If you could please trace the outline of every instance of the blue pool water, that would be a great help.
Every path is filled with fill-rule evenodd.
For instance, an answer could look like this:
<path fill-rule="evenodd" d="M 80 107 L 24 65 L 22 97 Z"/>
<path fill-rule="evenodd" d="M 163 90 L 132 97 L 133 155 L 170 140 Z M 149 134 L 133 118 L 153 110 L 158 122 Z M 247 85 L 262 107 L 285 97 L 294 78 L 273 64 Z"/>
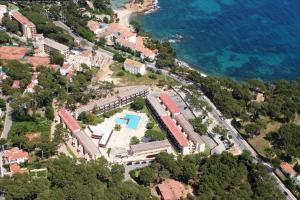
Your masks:
<path fill-rule="evenodd" d="M 138 125 L 140 120 L 140 116 L 128 114 L 125 114 L 124 118 L 116 118 L 115 121 L 117 124 L 127 124 L 127 128 L 132 129 L 136 129 Z"/>
<path fill-rule="evenodd" d="M 116 123 L 122 125 L 123 124 L 127 124 L 128 122 L 128 120 L 120 118 L 116 118 L 115 121 Z"/>
<path fill-rule="evenodd" d="M 204 72 L 212 75 L 227 76 L 240 80 L 252 78 L 259 78 L 264 80 L 287 79 L 292 79 L 300 76 L 300 0 L 185 0 L 159 0 L 158 4 L 160 8 L 155 12 L 137 17 L 141 22 L 143 30 L 151 33 L 154 37 L 165 40 L 176 39 L 175 35 L 178 34 L 183 37 L 173 44 L 178 57 Z"/>

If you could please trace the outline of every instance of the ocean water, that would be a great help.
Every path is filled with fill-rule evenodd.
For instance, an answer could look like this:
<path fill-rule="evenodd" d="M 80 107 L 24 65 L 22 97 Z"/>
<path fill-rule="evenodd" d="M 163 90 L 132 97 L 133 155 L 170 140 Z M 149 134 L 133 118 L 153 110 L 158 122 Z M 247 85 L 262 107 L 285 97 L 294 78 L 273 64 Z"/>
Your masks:
<path fill-rule="evenodd" d="M 113 9 L 119 9 L 123 7 L 126 3 L 130 2 L 130 0 L 111 0 L 111 4 Z"/>
<path fill-rule="evenodd" d="M 176 51 L 178 58 L 185 61 L 195 68 L 208 74 L 220 76 L 227 76 L 239 80 L 245 80 L 251 78 L 257 78 L 265 80 L 286 79 L 292 79 L 300 76 L 300 0 L 159 0 L 158 6 L 161 7 L 156 11 L 146 15 L 136 16 L 141 23 L 143 30 L 149 32 L 156 38 L 163 40 L 171 40 Z"/>

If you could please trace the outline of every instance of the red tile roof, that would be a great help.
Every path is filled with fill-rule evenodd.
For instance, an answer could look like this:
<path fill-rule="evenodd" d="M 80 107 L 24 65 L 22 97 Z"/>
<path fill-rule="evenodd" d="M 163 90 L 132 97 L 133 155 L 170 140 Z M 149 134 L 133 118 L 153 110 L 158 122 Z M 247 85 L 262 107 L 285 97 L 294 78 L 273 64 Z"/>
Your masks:
<path fill-rule="evenodd" d="M 160 98 L 163 103 L 167 108 L 173 115 L 176 114 L 180 113 L 180 109 L 177 107 L 175 103 L 168 94 L 163 92 L 163 93 L 160 94 Z"/>
<path fill-rule="evenodd" d="M 35 25 L 25 17 L 19 12 L 13 12 L 12 15 L 13 18 L 19 22 L 19 23 L 28 25 L 30 27 L 34 27 Z"/>
<path fill-rule="evenodd" d="M 161 118 L 164 123 L 170 132 L 176 140 L 178 144 L 182 147 L 184 147 L 188 146 L 188 142 L 184 135 L 183 134 L 179 129 L 173 120 L 168 116 L 162 116 Z"/>
<path fill-rule="evenodd" d="M 166 179 L 161 183 L 157 185 L 162 197 L 162 199 L 167 200 L 178 200 L 182 198 L 186 198 L 189 191 L 184 188 L 183 184 L 175 180 L 171 179 Z"/>
<path fill-rule="evenodd" d="M 29 156 L 28 152 L 26 152 L 22 150 L 21 150 L 17 147 L 15 147 L 8 150 L 5 150 L 4 153 L 4 157 L 7 158 L 8 162 L 9 162 L 20 159 L 25 158 L 29 159 L 28 158 Z"/>
<path fill-rule="evenodd" d="M 76 70 L 71 70 L 73 71 L 68 72 L 66 76 L 68 79 L 72 78 L 72 77 Z"/>
<path fill-rule="evenodd" d="M 61 118 L 68 128 L 69 128 L 72 133 L 76 133 L 76 132 L 80 131 L 80 127 L 76 120 L 74 118 L 69 111 L 68 112 L 65 108 L 61 108 L 58 113 Z"/>
<path fill-rule="evenodd" d="M 12 88 L 17 89 L 21 88 L 20 87 L 20 80 L 14 80 L 13 85 L 12 83 Z"/>
<path fill-rule="evenodd" d="M 296 176 L 297 174 L 297 173 L 290 164 L 289 166 L 289 163 L 285 162 L 284 162 L 282 163 L 281 163 L 280 167 L 284 172 L 285 173 L 290 175 L 291 176 Z"/>
<path fill-rule="evenodd" d="M 22 168 L 17 164 L 12 164 L 8 167 L 10 167 L 10 171 L 12 174 L 12 175 L 16 173 L 28 173 L 28 169 L 26 168 Z"/>

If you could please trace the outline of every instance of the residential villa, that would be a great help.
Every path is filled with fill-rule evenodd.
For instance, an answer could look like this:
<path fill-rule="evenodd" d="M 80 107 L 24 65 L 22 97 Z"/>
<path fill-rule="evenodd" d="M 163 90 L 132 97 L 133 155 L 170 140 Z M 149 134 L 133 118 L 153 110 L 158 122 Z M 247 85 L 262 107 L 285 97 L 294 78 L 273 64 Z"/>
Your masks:
<path fill-rule="evenodd" d="M 139 74 L 144 75 L 146 73 L 146 69 L 145 64 L 142 63 L 131 59 L 126 59 L 124 63 L 124 69 L 129 72 L 133 74 Z"/>
<path fill-rule="evenodd" d="M 13 148 L 4 151 L 4 155 L 3 156 L 6 162 L 10 164 L 18 163 L 19 164 L 25 162 L 27 159 L 28 161 L 29 156 L 28 152 L 22 150 L 17 147 L 13 147 Z"/>
<path fill-rule="evenodd" d="M 32 77 L 31 82 L 30 82 L 25 90 L 26 93 L 34 93 L 35 91 L 35 89 L 34 89 L 38 84 L 38 73 L 33 73 Z"/>
<path fill-rule="evenodd" d="M 60 71 L 61 75 L 65 75 L 64 76 L 70 73 L 75 70 L 75 68 L 72 64 L 68 63 L 64 63 L 62 67 L 61 66 Z"/>
<path fill-rule="evenodd" d="M 159 195 L 160 195 L 162 200 L 174 200 L 185 199 L 190 192 L 188 189 L 186 189 L 182 183 L 173 179 L 166 179 L 159 184 L 156 187 L 157 190 Z"/>
<path fill-rule="evenodd" d="M 16 20 L 19 24 L 21 28 L 23 36 L 24 37 L 27 39 L 33 39 L 36 33 L 36 26 L 19 12 L 17 11 L 13 11 L 8 14 L 10 15 L 12 19 Z"/>
<path fill-rule="evenodd" d="M 10 86 L 14 89 L 19 89 L 20 87 L 20 80 L 14 80 L 12 86 Z"/>
<path fill-rule="evenodd" d="M 28 174 L 29 172 L 30 171 L 26 168 L 21 168 L 18 164 L 14 163 L 15 164 L 12 164 L 9 166 L 9 170 L 11 171 L 4 173 L 4 175 L 13 176 L 13 175 L 18 173 L 23 174 Z"/>
<path fill-rule="evenodd" d="M 289 163 L 285 162 L 284 162 L 280 164 L 280 167 L 283 172 L 287 175 L 291 177 L 293 177 L 297 175 L 297 173 Z"/>

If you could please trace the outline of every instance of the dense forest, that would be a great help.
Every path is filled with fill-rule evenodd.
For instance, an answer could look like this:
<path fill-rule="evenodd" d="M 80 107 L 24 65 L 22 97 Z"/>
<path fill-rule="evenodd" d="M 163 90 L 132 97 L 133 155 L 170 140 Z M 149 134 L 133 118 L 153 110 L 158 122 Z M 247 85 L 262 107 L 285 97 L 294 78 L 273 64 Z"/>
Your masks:
<path fill-rule="evenodd" d="M 103 158 L 99 158 L 98 160 L 87 162 L 84 160 L 77 161 L 62 155 L 55 159 L 49 160 L 46 165 L 48 170 L 47 177 L 31 177 L 28 175 L 17 174 L 12 177 L 5 177 L 0 180 L 0 186 L 6 193 L 5 200 L 35 200 L 71 200 L 69 199 L 78 200 L 127 200 L 146 200 L 157 199 L 152 197 L 148 189 L 142 186 L 137 185 L 131 181 L 122 181 L 124 178 L 124 167 L 116 164 L 111 165 Z"/>
<path fill-rule="evenodd" d="M 223 77 L 211 77 L 213 76 L 204 77 L 197 71 L 174 67 L 172 71 L 185 77 L 193 81 L 195 84 L 191 86 L 190 90 L 194 90 L 201 89 L 204 94 L 213 102 L 226 118 L 232 119 L 232 124 L 245 138 L 250 140 L 264 133 L 265 135 L 261 140 L 267 140 L 268 145 L 264 147 L 260 147 L 263 151 L 264 156 L 267 160 L 272 161 L 276 168 L 282 159 L 289 162 L 294 158 L 299 158 L 299 143 L 297 139 L 299 137 L 300 115 L 300 79 L 290 80 L 279 80 L 272 82 L 264 82 L 260 80 L 252 79 L 245 82 L 239 82 Z M 256 99 L 259 94 L 262 98 L 260 100 Z M 255 149 L 257 144 L 253 144 Z"/>
<path fill-rule="evenodd" d="M 174 159 L 173 155 L 165 153 L 160 153 L 152 164 L 147 167 L 133 171 L 130 174 L 138 183 L 146 186 L 157 183 L 166 178 L 172 178 L 192 186 L 195 196 L 190 196 L 189 199 L 214 200 L 218 199 L 231 200 L 261 199 L 266 200 L 279 200 L 284 199 L 284 195 L 277 189 L 275 182 L 272 177 L 268 175 L 266 168 L 262 165 L 253 163 L 250 155 L 247 151 L 235 158 L 232 154 L 226 153 L 219 155 L 214 155 L 208 158 L 200 155 L 200 154 L 181 157 Z"/>
<path fill-rule="evenodd" d="M 6 199 L 11 200 L 23 199 L 56 200 L 71 199 L 78 200 L 82 199 L 137 200 L 144 200 L 157 199 L 150 194 L 149 188 L 145 187 L 159 182 L 165 178 L 173 178 L 183 182 L 192 186 L 194 195 L 189 195 L 188 199 L 211 200 L 219 199 L 230 200 L 243 200 L 247 199 L 264 200 L 280 200 L 284 199 L 284 195 L 278 190 L 272 177 L 268 175 L 266 168 L 259 164 L 252 163 L 251 156 L 247 153 L 242 154 L 241 156 L 235 157 L 230 154 L 226 153 L 219 155 L 215 155 L 209 158 L 199 155 L 191 155 L 183 157 L 179 157 L 176 161 L 172 155 L 165 153 L 160 153 L 149 167 L 142 168 L 131 172 L 132 177 L 141 185 L 136 184 L 131 181 L 124 181 L 124 167 L 116 164 L 109 164 L 104 158 L 100 158 L 94 161 L 74 160 L 65 156 L 61 155 L 56 159 L 47 160 L 46 166 L 48 170 L 47 177 L 31 177 L 27 175 L 18 174 L 12 177 L 6 177 L 0 180 L 0 187 L 6 192 Z"/>

